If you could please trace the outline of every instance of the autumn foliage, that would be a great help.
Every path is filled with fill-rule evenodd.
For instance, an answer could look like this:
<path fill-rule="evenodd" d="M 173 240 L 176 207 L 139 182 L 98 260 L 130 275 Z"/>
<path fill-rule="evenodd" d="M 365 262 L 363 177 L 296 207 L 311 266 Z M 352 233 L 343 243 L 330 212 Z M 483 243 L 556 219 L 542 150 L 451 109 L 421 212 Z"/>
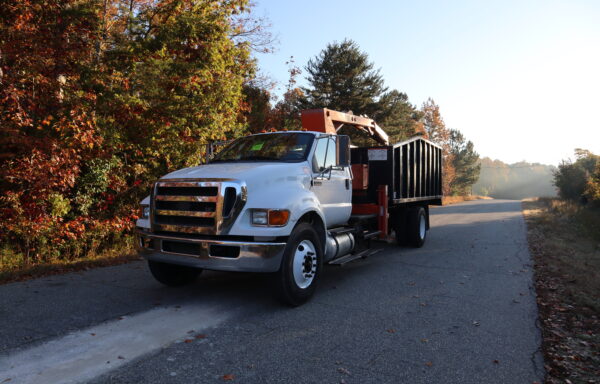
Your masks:
<path fill-rule="evenodd" d="M 246 1 L 136 0 L 77 1 L 73 0 L 15 0 L 2 3 L 0 15 L 0 238 L 2 250 L 20 254 L 24 265 L 59 259 L 72 259 L 121 241 L 136 217 L 136 206 L 154 180 L 171 170 L 198 163 L 202 149 L 200 143 L 239 134 L 242 85 L 253 74 L 254 64 L 249 55 L 250 44 L 244 37 Z"/>
<path fill-rule="evenodd" d="M 570 160 L 562 162 L 554 174 L 554 184 L 558 191 L 559 196 L 564 199 L 586 203 L 590 203 L 600 208 L 600 156 L 583 149 L 575 149 L 576 162 Z"/>

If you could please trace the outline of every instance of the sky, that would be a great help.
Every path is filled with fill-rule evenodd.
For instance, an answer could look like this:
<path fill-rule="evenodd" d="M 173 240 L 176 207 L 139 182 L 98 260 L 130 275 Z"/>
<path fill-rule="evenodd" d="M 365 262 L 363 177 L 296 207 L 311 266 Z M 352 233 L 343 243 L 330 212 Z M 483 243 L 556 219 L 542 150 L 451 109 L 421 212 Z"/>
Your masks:
<path fill-rule="evenodd" d="M 277 40 L 274 53 L 256 55 L 262 72 L 280 84 L 279 95 L 289 78 L 287 62 L 292 55 L 298 66 L 303 67 L 329 43 L 347 38 L 354 40 L 380 70 L 388 87 L 407 93 L 411 102 L 419 107 L 430 97 L 438 104 L 447 127 L 458 129 L 473 143 L 480 155 L 510 163 L 524 161 L 557 165 L 563 160 L 573 158 L 574 148 L 584 148 L 600 155 L 600 0 L 540 1 L 474 1 L 310 0 L 295 1 L 275 0 L 255 0 L 254 15 L 266 17 Z"/>

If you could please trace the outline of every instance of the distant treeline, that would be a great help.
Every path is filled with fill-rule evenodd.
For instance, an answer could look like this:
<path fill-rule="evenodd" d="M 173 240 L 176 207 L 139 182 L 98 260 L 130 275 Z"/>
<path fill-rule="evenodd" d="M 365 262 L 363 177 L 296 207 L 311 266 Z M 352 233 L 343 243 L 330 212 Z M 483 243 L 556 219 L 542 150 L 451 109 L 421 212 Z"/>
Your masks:
<path fill-rule="evenodd" d="M 507 164 L 501 161 L 492 159 L 485 157 L 480 160 L 481 168 L 479 180 L 473 186 L 473 194 L 487 196 L 504 199 L 521 199 L 529 197 L 552 197 L 556 196 L 556 188 L 553 184 L 553 174 L 558 169 L 554 166 L 535 163 L 520 162 L 512 164 Z"/>

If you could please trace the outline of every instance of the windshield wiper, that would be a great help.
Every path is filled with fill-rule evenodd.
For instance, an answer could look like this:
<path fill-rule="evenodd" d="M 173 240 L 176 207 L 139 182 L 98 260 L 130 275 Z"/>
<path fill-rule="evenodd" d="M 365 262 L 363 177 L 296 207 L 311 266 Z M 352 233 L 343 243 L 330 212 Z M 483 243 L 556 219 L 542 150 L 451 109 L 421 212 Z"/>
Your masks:
<path fill-rule="evenodd" d="M 209 163 L 224 162 L 237 162 L 242 161 L 244 160 L 236 159 L 212 159 L 214 160 L 210 160 Z"/>
<path fill-rule="evenodd" d="M 272 157 L 262 156 L 247 156 L 240 160 L 250 160 L 267 161 L 279 161 L 280 159 Z"/>

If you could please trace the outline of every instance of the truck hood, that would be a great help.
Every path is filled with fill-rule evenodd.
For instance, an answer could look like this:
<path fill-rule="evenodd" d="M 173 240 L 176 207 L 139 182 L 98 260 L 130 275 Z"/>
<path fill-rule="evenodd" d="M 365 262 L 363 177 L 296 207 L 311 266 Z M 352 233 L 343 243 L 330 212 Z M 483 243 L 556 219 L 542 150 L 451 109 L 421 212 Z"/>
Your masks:
<path fill-rule="evenodd" d="M 310 172 L 307 162 L 295 163 L 265 162 L 239 163 L 232 162 L 228 163 L 216 163 L 181 169 L 170 173 L 162 177 L 161 180 L 189 178 L 229 178 L 248 181 L 258 178 L 269 178 L 285 176 L 298 176 L 298 172 L 309 176 Z"/>

